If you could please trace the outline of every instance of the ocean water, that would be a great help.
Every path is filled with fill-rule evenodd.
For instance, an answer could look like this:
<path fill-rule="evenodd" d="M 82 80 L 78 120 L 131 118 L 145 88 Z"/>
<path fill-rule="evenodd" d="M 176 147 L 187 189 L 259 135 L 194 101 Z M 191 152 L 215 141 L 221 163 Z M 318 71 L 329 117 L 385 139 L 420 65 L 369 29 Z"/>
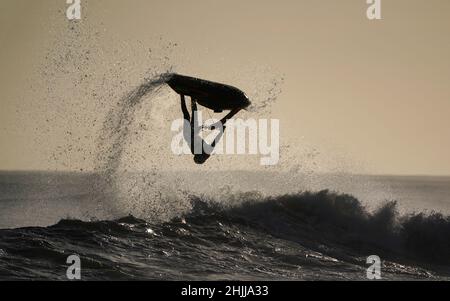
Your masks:
<path fill-rule="evenodd" d="M 250 171 L 246 166 L 247 157 L 234 160 L 238 170 L 230 171 L 230 162 L 217 158 L 200 167 L 177 160 L 163 147 L 170 144 L 169 132 L 152 128 L 156 118 L 162 128 L 169 128 L 170 119 L 161 118 L 179 110 L 177 101 L 154 101 L 172 97 L 165 84 L 171 73 L 154 73 L 116 99 L 108 98 L 106 115 L 96 136 L 95 153 L 87 151 L 83 155 L 96 157 L 92 173 L 34 172 L 0 172 L 0 280 L 66 280 L 67 256 L 78 255 L 81 261 L 82 280 L 339 280 L 367 280 L 367 256 L 376 255 L 382 259 L 382 277 L 389 280 L 408 279 L 437 280 L 450 279 L 450 177 L 406 177 L 286 172 Z M 275 98 L 269 93 L 264 97 L 254 97 L 258 113 Z M 69 145 L 63 152 L 69 158 L 80 154 Z M 300 157 L 299 162 L 288 162 L 289 168 L 305 162 Z M 157 107 L 160 103 L 168 104 L 167 108 Z M 150 158 L 154 164 L 145 165 Z"/>
<path fill-rule="evenodd" d="M 158 197 L 151 194 L 137 197 L 129 196 L 125 201 L 110 191 L 98 187 L 99 174 L 34 172 L 0 172 L 0 280 L 66 280 L 67 256 L 74 254 L 80 256 L 82 279 L 89 280 L 366 280 L 366 257 L 377 254 L 382 260 L 382 279 L 450 280 L 450 219 L 448 215 L 450 204 L 450 177 L 418 177 L 321 175 L 312 180 L 302 175 L 233 171 L 221 180 L 222 185 L 213 193 L 201 190 L 210 175 L 194 174 L 187 176 L 192 182 L 179 183 L 179 192 L 176 196 L 166 193 Z M 178 177 L 177 173 L 166 173 L 161 176 L 170 183 Z M 138 207 L 129 204 L 146 198 L 153 200 Z M 239 181 L 239 190 L 233 190 Z M 116 206 L 125 203 L 129 206 Z"/>

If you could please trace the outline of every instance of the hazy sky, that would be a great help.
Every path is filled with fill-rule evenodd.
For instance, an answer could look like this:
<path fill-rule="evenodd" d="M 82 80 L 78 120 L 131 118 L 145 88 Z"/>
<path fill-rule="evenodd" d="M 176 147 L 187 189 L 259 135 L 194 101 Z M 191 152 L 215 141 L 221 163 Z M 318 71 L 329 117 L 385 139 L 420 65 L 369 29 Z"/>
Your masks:
<path fill-rule="evenodd" d="M 365 0 L 291 0 L 276 1 L 256 0 L 192 0 L 188 1 L 174 0 L 100 0 L 82 1 L 82 22 L 90 24 L 90 30 L 101 36 L 91 47 L 110 50 L 104 53 L 113 61 L 116 46 L 121 60 L 129 60 L 139 68 L 133 53 L 127 58 L 124 45 L 138 43 L 144 48 L 162 48 L 155 41 L 173 42 L 177 44 L 175 59 L 180 72 L 236 85 L 250 91 L 259 82 L 283 77 L 282 91 L 273 107 L 271 117 L 280 119 L 284 142 L 302 140 L 331 156 L 338 153 L 365 166 L 364 172 L 398 174 L 450 174 L 450 0 L 382 0 L 382 21 L 368 21 L 365 12 L 367 5 Z M 63 41 L 66 37 L 57 35 L 60 27 L 69 24 L 64 14 L 65 0 L 1 0 L 0 8 L 0 169 L 28 169 L 65 168 L 51 161 L 48 150 L 66 139 L 56 129 L 64 124 L 52 123 L 39 139 L 35 139 L 38 126 L 54 106 L 44 108 L 37 100 L 49 98 L 46 93 L 54 93 L 56 88 L 46 89 L 43 84 L 33 87 L 33 82 L 42 82 L 41 64 L 46 64 L 46 71 L 52 70 L 45 55 L 56 42 Z M 94 60 L 87 67 L 97 78 L 108 69 L 106 65 Z M 88 139 L 77 146 L 84 148 L 94 148 Z M 131 78 L 132 70 L 123 70 L 123 78 Z M 125 43 L 108 44 L 106 37 Z M 86 124 L 78 125 L 72 120 L 69 126 L 81 128 Z M 90 108 L 76 105 L 80 112 Z M 59 45 L 71 47 L 70 40 Z M 65 111 L 62 103 L 57 112 Z M 68 49 L 58 48 L 62 53 Z M 65 120 L 60 115 L 56 120 Z"/>

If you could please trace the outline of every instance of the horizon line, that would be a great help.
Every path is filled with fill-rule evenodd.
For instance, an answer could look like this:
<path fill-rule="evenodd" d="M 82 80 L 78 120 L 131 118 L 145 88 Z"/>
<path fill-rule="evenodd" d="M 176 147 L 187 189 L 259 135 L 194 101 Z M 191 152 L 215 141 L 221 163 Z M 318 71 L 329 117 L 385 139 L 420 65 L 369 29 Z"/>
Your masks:
<path fill-rule="evenodd" d="M 371 173 L 349 172 L 333 172 L 316 172 L 316 174 L 330 175 L 333 174 L 343 174 L 357 176 L 372 176 L 395 177 L 450 177 L 450 173 L 448 174 L 430 174 L 420 173 L 410 174 L 400 173 L 396 174 L 392 173 Z M 99 173 L 102 171 L 86 170 L 68 170 L 46 169 L 0 169 L 0 173 L 15 173 L 19 172 L 26 173 L 64 173 L 87 174 L 94 174 Z M 236 172 L 236 171 L 265 173 L 276 172 L 280 173 L 284 172 L 287 173 L 290 171 L 266 171 L 250 170 L 230 169 L 225 171 L 211 171 L 214 172 Z M 175 172 L 179 171 L 190 172 L 197 172 L 194 170 L 178 170 L 167 170 L 161 172 Z M 126 171 L 129 172 L 146 172 L 141 170 L 137 170 L 135 171 Z M 297 172 L 300 174 L 308 172 Z"/>

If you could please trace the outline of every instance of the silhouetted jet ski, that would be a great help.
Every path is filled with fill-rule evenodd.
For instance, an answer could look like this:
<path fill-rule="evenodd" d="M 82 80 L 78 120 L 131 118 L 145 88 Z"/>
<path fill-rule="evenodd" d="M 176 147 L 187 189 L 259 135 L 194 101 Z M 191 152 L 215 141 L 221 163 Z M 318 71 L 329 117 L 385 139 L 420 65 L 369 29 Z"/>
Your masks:
<path fill-rule="evenodd" d="M 178 94 L 188 96 L 196 100 L 197 103 L 216 112 L 221 112 L 224 110 L 229 110 L 244 109 L 250 105 L 251 103 L 245 93 L 237 88 L 232 86 L 196 78 L 192 77 L 175 74 L 174 73 L 166 83 Z"/>

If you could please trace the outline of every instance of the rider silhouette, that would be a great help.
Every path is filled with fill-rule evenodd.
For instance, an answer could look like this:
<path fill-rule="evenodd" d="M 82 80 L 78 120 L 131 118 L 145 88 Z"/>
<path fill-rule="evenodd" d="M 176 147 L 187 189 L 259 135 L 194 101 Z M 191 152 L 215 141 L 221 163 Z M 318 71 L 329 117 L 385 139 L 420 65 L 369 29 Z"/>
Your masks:
<path fill-rule="evenodd" d="M 183 131 L 183 136 L 190 148 L 191 152 L 194 156 L 194 162 L 197 164 L 202 164 L 208 160 L 217 143 L 221 138 L 226 128 L 226 121 L 231 118 L 242 109 L 235 109 L 233 110 L 218 122 L 206 127 L 203 126 L 198 123 L 198 114 L 196 100 L 191 98 L 191 109 L 192 115 L 190 115 L 186 105 L 185 95 L 181 95 L 181 107 L 185 121 Z M 200 131 L 204 128 L 213 130 L 217 128 L 219 132 L 212 143 L 209 144 L 201 138 Z"/>

